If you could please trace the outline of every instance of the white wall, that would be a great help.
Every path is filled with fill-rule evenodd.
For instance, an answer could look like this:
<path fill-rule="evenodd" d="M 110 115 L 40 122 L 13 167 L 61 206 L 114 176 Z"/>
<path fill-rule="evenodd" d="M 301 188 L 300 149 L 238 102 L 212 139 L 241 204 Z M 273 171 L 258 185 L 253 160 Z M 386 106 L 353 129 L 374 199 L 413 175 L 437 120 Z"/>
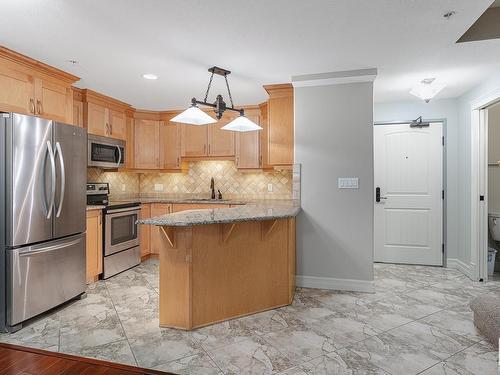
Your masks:
<path fill-rule="evenodd" d="M 302 164 L 301 189 L 301 199 L 302 211 L 297 220 L 297 255 L 298 259 L 297 284 L 304 286 L 369 291 L 373 289 L 373 82 L 366 82 L 313 87 L 300 87 L 295 89 L 295 161 Z M 341 190 L 336 187 L 338 177 L 359 177 L 360 188 L 355 190 Z"/>
<path fill-rule="evenodd" d="M 446 226 L 446 235 L 447 259 L 454 259 L 458 257 L 458 235 L 460 231 L 458 222 L 459 210 L 458 168 L 458 101 L 454 99 L 433 100 L 428 103 L 416 99 L 409 101 L 391 102 L 375 103 L 374 108 L 374 122 L 380 122 L 403 121 L 413 120 L 420 116 L 426 119 L 442 119 L 446 120 L 445 134 L 446 146 L 445 152 L 446 162 L 446 189 L 447 193 L 446 208 L 447 215 Z"/>

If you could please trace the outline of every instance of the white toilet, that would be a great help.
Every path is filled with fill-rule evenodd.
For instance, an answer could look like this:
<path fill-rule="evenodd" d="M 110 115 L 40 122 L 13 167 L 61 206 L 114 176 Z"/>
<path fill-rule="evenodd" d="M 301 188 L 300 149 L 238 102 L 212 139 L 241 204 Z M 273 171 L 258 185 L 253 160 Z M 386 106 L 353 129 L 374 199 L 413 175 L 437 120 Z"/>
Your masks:
<path fill-rule="evenodd" d="M 488 223 L 489 229 L 491 236 L 494 241 L 500 241 L 500 212 L 490 212 L 488 216 Z"/>

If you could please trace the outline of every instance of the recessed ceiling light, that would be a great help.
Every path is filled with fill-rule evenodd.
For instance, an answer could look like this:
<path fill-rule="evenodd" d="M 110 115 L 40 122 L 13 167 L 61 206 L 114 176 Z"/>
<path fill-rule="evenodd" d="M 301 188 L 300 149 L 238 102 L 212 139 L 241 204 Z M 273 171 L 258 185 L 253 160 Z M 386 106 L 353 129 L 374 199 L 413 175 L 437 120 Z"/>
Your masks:
<path fill-rule="evenodd" d="M 149 80 L 157 80 L 158 78 L 158 76 L 154 74 L 148 73 L 144 74 L 142 74 L 142 78 Z"/>

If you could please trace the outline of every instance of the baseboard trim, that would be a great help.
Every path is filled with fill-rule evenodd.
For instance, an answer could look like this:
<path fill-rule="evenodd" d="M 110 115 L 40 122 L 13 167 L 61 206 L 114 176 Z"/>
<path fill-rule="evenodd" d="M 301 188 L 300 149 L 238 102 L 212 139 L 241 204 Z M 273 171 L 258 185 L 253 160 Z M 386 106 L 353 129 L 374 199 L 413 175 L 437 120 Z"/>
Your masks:
<path fill-rule="evenodd" d="M 450 268 L 457 269 L 468 277 L 472 279 L 473 271 L 472 266 L 465 263 L 458 259 L 454 258 L 450 259 L 449 257 L 447 260 L 447 268 Z"/>
<path fill-rule="evenodd" d="M 374 281 L 361 280 L 351 279 L 346 279 L 332 278 L 320 277 L 297 275 L 296 278 L 296 285 L 299 287 L 338 290 L 345 291 L 366 292 L 371 293 L 375 292 L 375 286 Z"/>

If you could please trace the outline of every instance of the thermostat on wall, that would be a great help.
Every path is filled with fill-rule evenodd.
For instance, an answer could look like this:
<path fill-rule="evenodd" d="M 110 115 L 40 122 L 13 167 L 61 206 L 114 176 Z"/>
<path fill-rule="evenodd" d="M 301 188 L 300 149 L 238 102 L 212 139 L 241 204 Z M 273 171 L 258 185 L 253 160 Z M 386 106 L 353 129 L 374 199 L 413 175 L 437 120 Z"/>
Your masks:
<path fill-rule="evenodd" d="M 359 187 L 359 178 L 338 178 L 338 188 L 341 189 L 358 189 Z"/>

